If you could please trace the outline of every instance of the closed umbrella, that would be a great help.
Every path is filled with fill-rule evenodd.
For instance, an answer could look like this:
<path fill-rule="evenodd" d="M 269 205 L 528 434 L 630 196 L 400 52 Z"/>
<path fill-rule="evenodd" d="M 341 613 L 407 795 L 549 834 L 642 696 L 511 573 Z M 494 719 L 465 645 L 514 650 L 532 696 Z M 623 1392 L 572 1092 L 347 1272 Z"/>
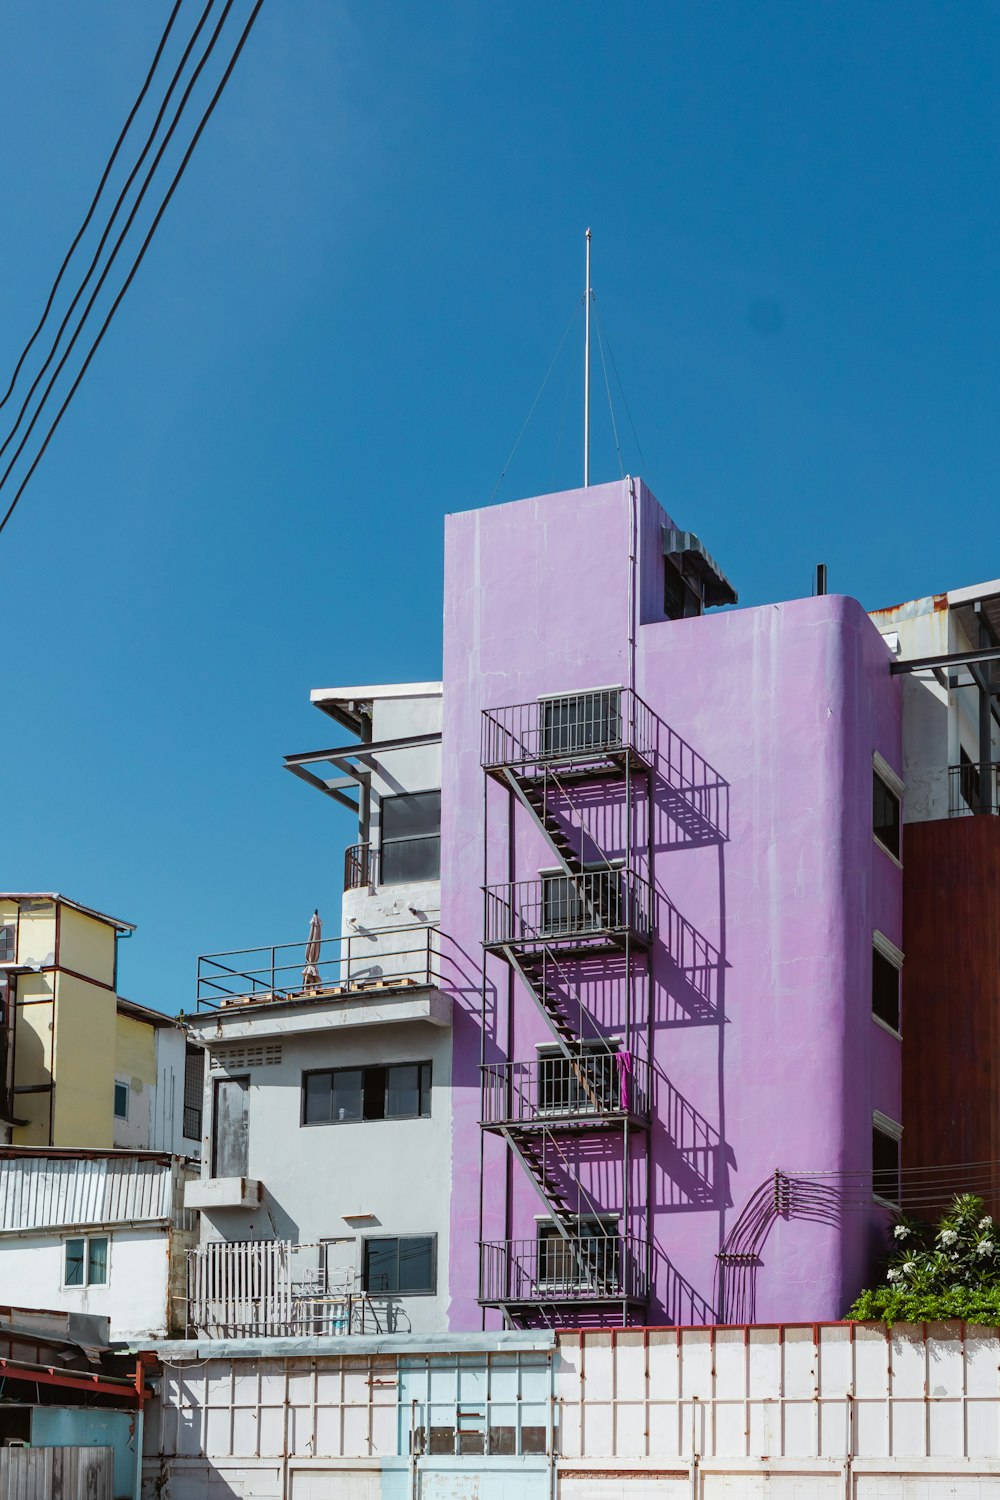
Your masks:
<path fill-rule="evenodd" d="M 311 917 L 308 937 L 305 952 L 305 965 L 303 971 L 303 987 L 315 986 L 319 984 L 320 978 L 318 968 L 321 950 L 322 922 L 317 909 Z"/>

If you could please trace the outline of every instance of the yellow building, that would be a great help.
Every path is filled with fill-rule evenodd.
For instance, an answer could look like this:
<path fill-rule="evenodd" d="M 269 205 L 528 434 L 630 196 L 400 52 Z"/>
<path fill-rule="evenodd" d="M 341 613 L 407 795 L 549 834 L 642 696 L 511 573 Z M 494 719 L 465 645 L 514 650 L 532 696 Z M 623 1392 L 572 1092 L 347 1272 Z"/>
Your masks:
<path fill-rule="evenodd" d="M 184 1106 L 187 1095 L 200 1097 L 201 1049 L 189 1049 L 176 1021 L 117 995 L 118 940 L 134 932 L 134 926 L 54 893 L 0 893 L 0 1143 L 28 1146 L 101 1149 L 122 1146 L 197 1152 L 201 1123 Z M 185 1069 L 196 1070 L 198 1077 L 185 1078 Z"/>

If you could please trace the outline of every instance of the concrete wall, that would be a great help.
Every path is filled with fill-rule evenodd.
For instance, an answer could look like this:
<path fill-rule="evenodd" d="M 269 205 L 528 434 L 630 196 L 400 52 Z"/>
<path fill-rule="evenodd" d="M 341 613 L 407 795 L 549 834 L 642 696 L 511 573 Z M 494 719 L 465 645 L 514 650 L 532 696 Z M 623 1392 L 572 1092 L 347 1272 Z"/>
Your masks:
<path fill-rule="evenodd" d="M 52 1075 L 54 1084 L 52 1146 L 107 1148 L 113 1144 L 113 1088 L 115 1075 L 117 1011 L 114 991 L 60 969 L 56 975 Z"/>
<path fill-rule="evenodd" d="M 19 1236 L 3 1236 L 0 1240 L 0 1286 L 8 1305 L 70 1311 L 109 1317 L 112 1341 L 165 1336 L 171 1331 L 168 1303 L 169 1237 L 165 1229 L 89 1228 L 78 1230 L 29 1232 Z M 65 1239 L 88 1235 L 109 1235 L 108 1283 L 104 1286 L 64 1287 Z"/>
<path fill-rule="evenodd" d="M 184 1092 L 185 1064 L 187 1043 L 185 1034 L 179 1026 L 155 1028 L 155 1055 L 156 1081 L 150 1128 L 149 1147 L 197 1157 L 201 1150 L 201 1137 L 184 1135 Z"/>
<path fill-rule="evenodd" d="M 112 1118 L 113 1145 L 125 1147 L 148 1148 L 154 1144 L 151 1138 L 157 1080 L 156 1047 L 156 1027 L 118 1011 L 116 1018 L 114 1083 L 126 1084 L 128 1090 L 127 1119 Z"/>
<path fill-rule="evenodd" d="M 659 926 L 645 1002 L 651 1008 L 655 1110 L 651 1204 L 654 1275 L 649 1321 L 710 1322 L 717 1297 L 715 1257 L 744 1205 L 774 1170 L 868 1170 L 873 1108 L 899 1120 L 900 1045 L 872 1020 L 870 1003 L 871 931 L 901 942 L 901 872 L 871 836 L 872 754 L 900 769 L 900 695 L 883 641 L 856 601 L 830 596 L 674 622 L 663 619 L 660 534 L 667 517 L 640 483 L 634 508 L 625 482 L 450 516 L 446 524 L 442 929 L 469 956 L 482 940 L 483 835 L 479 724 L 481 709 L 631 680 L 657 717 L 658 752 L 652 810 L 640 805 L 632 842 L 641 849 L 652 816 Z M 778 1224 L 757 1270 L 753 1317 L 838 1317 L 861 1284 L 878 1224 L 859 1214 L 844 1222 Z M 480 1048 L 479 999 L 465 990 L 455 993 L 452 1328 L 480 1327 L 477 1293 L 480 1188 L 475 1166 Z M 487 1060 L 527 1061 L 551 1035 L 505 965 L 490 958 L 485 967 L 489 1007 Z M 539 1204 L 530 1182 L 499 1142 L 486 1140 L 483 1238 L 533 1237 Z M 489 881 L 534 877 L 552 853 L 517 812 L 511 865 L 507 853 L 509 798 L 489 789 Z M 620 1209 L 624 1167 L 608 1144 L 577 1163 L 578 1176 L 603 1208 Z M 703 784 L 718 787 L 718 827 L 692 834 L 675 814 L 691 767 Z M 593 800 L 585 820 L 605 854 L 621 854 L 625 840 L 619 791 Z M 621 1025 L 621 989 L 600 976 L 586 994 L 606 1034 Z M 645 1170 L 635 1155 L 632 1170 L 638 1197 Z"/>
<path fill-rule="evenodd" d="M 348 1027 L 280 1040 L 280 1061 L 247 1068 L 239 1063 L 211 1069 L 207 1075 L 203 1177 L 211 1176 L 211 1103 L 214 1080 L 227 1074 L 249 1076 L 249 1177 L 263 1183 L 263 1200 L 259 1210 L 224 1209 L 203 1212 L 202 1238 L 227 1240 L 288 1238 L 308 1249 L 292 1273 L 300 1276 L 318 1264 L 320 1240 L 338 1241 L 331 1260 L 359 1287 L 364 1236 L 437 1234 L 437 1295 L 393 1298 L 390 1310 L 395 1327 L 420 1331 L 445 1328 L 448 1293 L 451 1120 L 451 1036 L 447 1027 L 412 1024 Z M 302 1079 L 304 1070 L 424 1060 L 432 1061 L 431 1115 L 427 1118 L 309 1125 L 302 1124 Z M 230 1047 L 245 1055 L 242 1045 L 220 1043 L 211 1053 L 221 1061 Z"/>

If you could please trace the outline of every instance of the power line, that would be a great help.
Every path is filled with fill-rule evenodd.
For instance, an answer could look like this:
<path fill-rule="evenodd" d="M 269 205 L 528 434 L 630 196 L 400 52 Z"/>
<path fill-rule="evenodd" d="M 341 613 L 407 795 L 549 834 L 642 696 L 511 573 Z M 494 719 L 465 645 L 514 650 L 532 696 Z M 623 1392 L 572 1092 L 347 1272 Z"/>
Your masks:
<path fill-rule="evenodd" d="M 103 322 L 70 389 L 47 432 L 39 450 L 28 469 L 0 523 L 0 533 L 5 528 L 59 425 L 140 266 L 157 228 L 192 156 L 203 131 L 215 109 L 228 82 L 263 5 L 263 0 L 255 0 L 252 10 L 224 72 L 200 120 L 178 168 L 148 230 L 130 270 Z M 68 350 L 42 398 L 42 404 L 32 420 L 29 434 L 68 355 Z M 225 12 L 209 46 L 210 52 L 234 0 L 228 0 Z M 73 338 L 74 343 L 97 295 L 95 291 Z M 183 107 L 195 82 L 193 78 L 182 102 Z M 162 146 L 151 171 L 155 170 L 164 150 Z M 0 481 L 1 489 L 10 472 L 9 467 Z M 27 433 L 14 459 L 23 451 Z M 123 235 L 131 223 L 134 212 Z"/>
<path fill-rule="evenodd" d="M 522 438 L 528 426 L 569 334 L 580 313 L 581 301 L 570 318 L 540 387 L 534 399 L 502 469 L 499 477 L 490 496 L 490 503 L 494 499 L 501 485 Z"/>
<path fill-rule="evenodd" d="M 149 89 L 183 0 L 176 0 L 148 71 L 144 82 L 113 148 L 91 203 L 58 271 L 40 319 L 19 357 L 6 392 L 0 399 L 0 409 L 5 405 L 12 392 L 25 361 L 47 319 L 65 272 L 73 255 L 90 223 L 120 150 Z"/>

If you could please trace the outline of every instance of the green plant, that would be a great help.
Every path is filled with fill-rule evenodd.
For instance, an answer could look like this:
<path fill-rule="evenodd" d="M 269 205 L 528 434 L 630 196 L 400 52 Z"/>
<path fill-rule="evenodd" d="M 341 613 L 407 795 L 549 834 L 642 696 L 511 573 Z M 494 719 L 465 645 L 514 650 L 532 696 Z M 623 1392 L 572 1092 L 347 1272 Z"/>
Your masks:
<path fill-rule="evenodd" d="M 901 1215 L 893 1226 L 883 1284 L 862 1291 L 847 1313 L 848 1318 L 865 1321 L 914 1322 L 960 1319 L 972 1323 L 1000 1325 L 1000 1230 L 986 1210 L 982 1199 L 972 1194 L 956 1195 L 951 1206 L 935 1227 Z"/>

